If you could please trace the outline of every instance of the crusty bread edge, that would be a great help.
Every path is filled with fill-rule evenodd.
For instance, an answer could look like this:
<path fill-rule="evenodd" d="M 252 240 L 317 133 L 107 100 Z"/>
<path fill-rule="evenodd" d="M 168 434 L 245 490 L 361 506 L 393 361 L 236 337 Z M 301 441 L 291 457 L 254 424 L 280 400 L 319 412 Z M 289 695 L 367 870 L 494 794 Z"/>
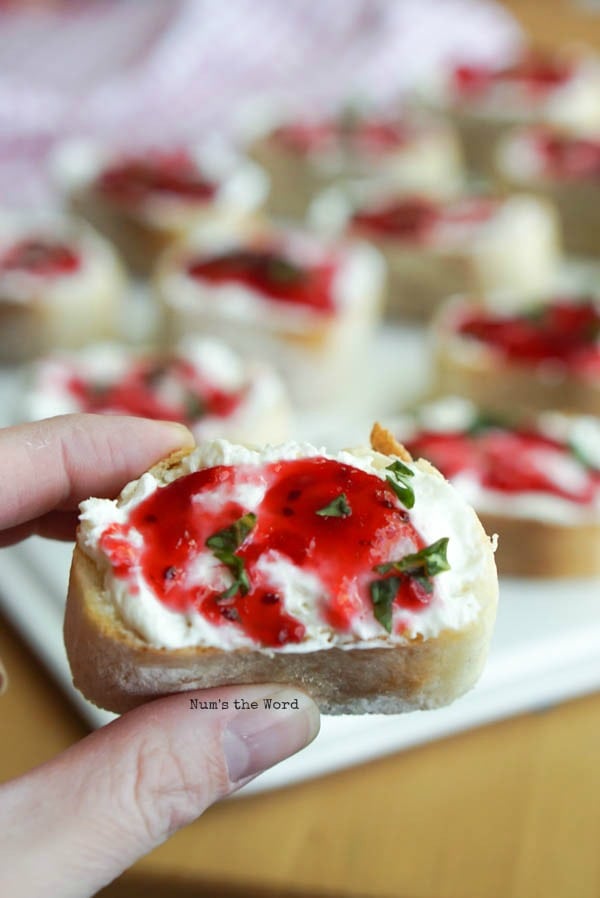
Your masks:
<path fill-rule="evenodd" d="M 478 512 L 480 519 L 487 532 L 498 534 L 498 548 L 496 554 L 496 564 L 501 575 L 532 578 L 557 579 L 600 576 L 600 522 L 564 523 L 485 512 Z"/>
<path fill-rule="evenodd" d="M 153 647 L 125 628 L 104 593 L 100 569 L 78 546 L 74 549 L 64 625 L 65 643 L 75 686 L 95 705 L 120 713 L 159 696 L 199 688 L 256 683 L 277 683 L 297 686 L 311 695 L 324 713 L 392 713 L 443 706 L 474 686 L 484 665 L 494 623 L 497 599 L 497 580 L 494 559 L 486 534 L 481 527 L 482 546 L 488 561 L 473 588 L 481 608 L 477 618 L 463 630 L 445 630 L 433 639 L 416 638 L 388 647 L 369 647 L 367 641 L 345 649 L 337 647 L 310 652 L 288 653 L 240 649 L 233 652 L 207 647 L 193 647 L 174 650 Z M 183 449 L 157 464 L 151 471 L 162 479 L 189 453 Z"/>
<path fill-rule="evenodd" d="M 600 415 L 600 390 L 596 384 L 565 374 L 559 379 L 544 379 L 535 372 L 506 360 L 498 361 L 494 353 L 483 346 L 477 345 L 477 351 L 473 351 L 472 343 L 455 332 L 451 326 L 453 309 L 461 302 L 461 298 L 448 300 L 440 309 L 433 321 L 434 376 L 430 397 L 454 394 L 470 399 L 474 404 L 491 412 L 512 415 L 517 407 L 521 414 L 534 414 L 551 409 L 569 414 Z"/>

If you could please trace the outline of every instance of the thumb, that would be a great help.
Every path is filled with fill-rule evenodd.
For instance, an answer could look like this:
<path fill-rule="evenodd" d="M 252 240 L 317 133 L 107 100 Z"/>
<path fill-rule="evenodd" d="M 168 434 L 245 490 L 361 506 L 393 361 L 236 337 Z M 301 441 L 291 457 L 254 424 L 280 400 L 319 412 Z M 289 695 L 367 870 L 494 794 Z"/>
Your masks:
<path fill-rule="evenodd" d="M 53 760 L 0 788 L 0 818 L 12 821 L 0 834 L 0 893 L 14 898 L 59 895 L 63 898 L 90 896 L 178 829 L 194 820 L 212 803 L 236 790 L 254 776 L 308 744 L 319 730 L 319 712 L 313 701 L 301 692 L 276 686 L 260 685 L 189 692 L 154 701 L 131 712 L 88 737 Z"/>

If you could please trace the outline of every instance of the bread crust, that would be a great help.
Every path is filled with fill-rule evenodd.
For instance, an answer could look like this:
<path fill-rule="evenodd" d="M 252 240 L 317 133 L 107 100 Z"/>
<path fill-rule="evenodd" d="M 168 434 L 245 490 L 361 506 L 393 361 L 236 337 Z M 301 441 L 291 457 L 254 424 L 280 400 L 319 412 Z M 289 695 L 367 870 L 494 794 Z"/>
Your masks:
<path fill-rule="evenodd" d="M 445 196 L 455 193 L 462 177 L 462 158 L 458 140 L 454 130 L 437 121 L 427 132 L 417 135 L 413 147 L 400 147 L 396 153 L 386 153 L 385 160 L 373 161 L 348 154 L 334 170 L 323 166 L 309 154 L 305 156 L 281 146 L 268 135 L 259 138 L 248 147 L 249 156 L 268 172 L 271 185 L 267 206 L 271 215 L 303 220 L 311 202 L 324 189 L 341 180 L 370 178 L 383 171 L 386 183 L 403 188 L 410 188 L 420 193 Z"/>
<path fill-rule="evenodd" d="M 512 415 L 518 407 L 519 414 L 528 415 L 550 410 L 560 411 L 567 414 L 600 415 L 600 385 L 564 373 L 548 377 L 506 360 L 498 360 L 494 353 L 479 345 L 476 352 L 472 352 L 471 342 L 447 331 L 445 325 L 445 316 L 443 311 L 434 328 L 434 347 L 435 369 L 433 395 L 438 396 L 453 394 L 463 396 L 471 400 L 478 406 L 491 412 Z"/>
<path fill-rule="evenodd" d="M 563 245 L 566 252 L 586 256 L 597 256 L 600 252 L 600 188 L 595 178 L 585 178 L 577 180 L 553 180 L 543 177 L 528 179 L 519 179 L 500 167 L 496 160 L 497 177 L 503 189 L 508 193 L 516 191 L 525 191 L 545 201 L 553 204 L 557 211 L 560 219 Z"/>
<path fill-rule="evenodd" d="M 249 355 L 270 361 L 282 377 L 295 403 L 312 408 L 340 397 L 347 390 L 349 381 L 356 377 L 364 358 L 364 343 L 371 338 L 383 310 L 385 285 L 383 273 L 352 303 L 342 304 L 335 315 L 308 315 L 306 325 L 300 328 L 283 315 L 266 323 L 260 316 L 253 320 L 233 318 L 223 314 L 218 304 L 181 302 L 177 290 L 173 288 L 170 275 L 180 267 L 182 257 L 180 244 L 167 251 L 159 261 L 154 274 L 153 284 L 162 318 L 161 334 L 166 347 L 173 346 L 187 333 L 207 333 L 227 343 L 243 357 Z M 256 224 L 238 230 L 243 234 L 256 230 Z"/>
<path fill-rule="evenodd" d="M 453 128 L 457 131 L 464 156 L 467 169 L 484 176 L 492 178 L 494 173 L 494 150 L 498 141 L 510 128 L 514 124 L 492 116 L 488 116 L 457 109 L 443 111 L 444 117 Z"/>
<path fill-rule="evenodd" d="M 43 289 L 26 302 L 16 302 L 9 297 L 0 296 L 0 362 L 16 363 L 30 360 L 56 349 L 78 349 L 92 342 L 105 339 L 117 339 L 119 332 L 119 309 L 126 286 L 125 276 L 118 261 L 114 259 L 107 267 L 104 279 L 91 287 L 85 286 L 79 291 L 68 292 L 64 297 L 46 296 Z"/>
<path fill-rule="evenodd" d="M 480 519 L 487 532 L 499 534 L 498 547 L 496 554 L 496 562 L 499 572 L 503 575 L 551 579 L 600 576 L 600 523 L 565 524 L 528 518 L 511 517 L 507 515 L 478 512 Z"/>
<path fill-rule="evenodd" d="M 249 149 L 249 156 L 269 174 L 270 190 L 266 205 L 271 215 L 291 218 L 298 220 L 303 219 L 312 198 L 327 184 L 329 179 L 325 175 L 320 176 L 318 170 L 305 159 L 292 153 L 281 151 L 268 136 L 256 141 Z"/>
<path fill-rule="evenodd" d="M 189 220 L 183 221 L 181 227 L 159 227 L 146 221 L 140 216 L 123 211 L 106 202 L 90 188 L 83 188 L 70 196 L 70 203 L 74 213 L 85 219 L 117 247 L 128 268 L 132 273 L 142 276 L 150 275 L 158 257 L 191 225 Z"/>
<path fill-rule="evenodd" d="M 437 707 L 448 703 L 473 686 L 483 669 L 494 623 L 497 599 L 497 580 L 493 555 L 485 531 L 481 528 L 482 549 L 487 557 L 474 590 L 481 608 L 475 620 L 463 630 L 444 630 L 435 638 L 416 637 L 401 644 L 369 647 L 369 642 L 358 642 L 351 648 L 336 647 L 303 653 L 242 649 L 231 651 L 199 646 L 173 650 L 151 646 L 125 627 L 103 591 L 102 575 L 96 564 L 77 546 L 74 551 L 66 609 L 64 635 L 75 686 L 96 705 L 120 713 L 159 696 L 198 688 L 255 683 L 277 683 L 293 685 L 310 693 L 325 714 L 390 713 Z M 181 450 L 152 468 L 156 477 L 168 477 L 188 452 Z"/>
<path fill-rule="evenodd" d="M 429 247 L 423 248 L 408 246 L 396 240 L 370 236 L 371 241 L 381 253 L 385 260 L 388 273 L 388 299 L 387 310 L 391 317 L 409 317 L 418 320 L 428 320 L 446 298 L 456 293 L 479 292 L 482 286 L 478 271 L 468 251 L 441 252 L 437 253 Z"/>

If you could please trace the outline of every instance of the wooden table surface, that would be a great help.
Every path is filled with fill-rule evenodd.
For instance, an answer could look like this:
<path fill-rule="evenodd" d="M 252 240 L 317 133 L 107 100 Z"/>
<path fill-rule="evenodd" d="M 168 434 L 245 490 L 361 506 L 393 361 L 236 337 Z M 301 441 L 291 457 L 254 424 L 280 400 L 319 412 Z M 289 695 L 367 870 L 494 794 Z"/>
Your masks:
<path fill-rule="evenodd" d="M 599 898 L 600 890 L 600 694 L 539 713 L 520 717 L 278 792 L 223 803 L 139 863 L 116 884 L 101 893 L 112 898 L 203 896 L 370 896 L 384 898 Z M 0 777 L 5 780 L 50 757 L 84 735 L 86 729 L 28 651 L 11 632 L 0 631 L 0 652 L 11 675 L 11 687 L 1 699 Z"/>
<path fill-rule="evenodd" d="M 516 718 L 283 791 L 221 804 L 145 859 L 101 894 L 109 898 L 219 896 L 361 896 L 399 898 L 600 898 L 600 694 L 539 713 Z M 0 779 L 10 778 L 49 758 L 85 734 L 84 726 L 19 639 L 0 625 L 0 652 L 11 675 L 11 689 L 1 698 Z M 600 16 L 575 15 L 568 0 L 506 0 L 507 4 L 541 44 L 554 45 L 561 40 L 588 41 L 600 48 Z"/>

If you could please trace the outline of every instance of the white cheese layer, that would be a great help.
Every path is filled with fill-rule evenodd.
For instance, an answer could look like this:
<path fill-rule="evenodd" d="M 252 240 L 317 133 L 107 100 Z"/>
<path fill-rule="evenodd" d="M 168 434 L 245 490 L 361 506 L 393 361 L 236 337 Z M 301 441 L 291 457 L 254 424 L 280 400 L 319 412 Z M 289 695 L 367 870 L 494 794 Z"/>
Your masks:
<path fill-rule="evenodd" d="M 169 362 L 182 361 L 187 363 L 208 383 L 226 392 L 244 391 L 243 399 L 229 416 L 208 414 L 193 423 L 192 429 L 198 441 L 221 437 L 243 440 L 254 434 L 257 439 L 264 434 L 266 439 L 286 439 L 288 428 L 289 406 L 283 382 L 266 363 L 243 360 L 226 345 L 212 338 L 188 336 L 182 339 L 168 356 L 157 355 L 155 360 Z M 55 354 L 34 363 L 31 367 L 20 415 L 29 421 L 87 410 L 69 386 L 73 376 L 92 386 L 108 387 L 119 383 L 147 355 L 118 344 L 104 343 L 91 345 L 77 352 Z M 161 399 L 166 403 L 172 402 L 176 405 L 180 402 L 182 386 L 180 379 L 167 373 L 161 385 Z"/>
<path fill-rule="evenodd" d="M 121 266 L 111 245 L 86 224 L 57 213 L 14 213 L 5 211 L 0 211 L 0 253 L 25 240 L 40 240 L 55 244 L 63 243 L 79 257 L 79 264 L 76 270 L 50 276 L 30 270 L 18 270 L 0 271 L 0 295 L 2 301 L 26 306 L 41 301 L 49 306 L 88 301 L 88 296 L 112 289 L 117 296 L 122 290 Z"/>
<path fill-rule="evenodd" d="M 452 78 L 447 71 L 438 70 L 422 88 L 420 92 L 426 102 L 470 116 L 503 121 L 508 124 L 512 122 L 547 122 L 584 131 L 595 131 L 600 125 L 600 65 L 596 56 L 578 60 L 573 76 L 564 83 L 545 91 L 533 91 L 517 80 L 496 82 L 479 96 L 461 96 L 456 90 Z"/>
<path fill-rule="evenodd" d="M 393 635 L 388 635 L 368 607 L 355 617 L 350 632 L 341 633 L 331 629 L 319 607 L 325 589 L 317 574 L 295 566 L 289 558 L 271 549 L 260 558 L 260 567 L 266 580 L 283 593 L 284 609 L 306 627 L 305 639 L 300 643 L 288 643 L 279 648 L 263 648 L 265 652 L 300 652 L 335 646 L 350 648 L 402 642 L 417 636 L 431 638 L 448 629 L 461 629 L 477 618 L 480 608 L 475 586 L 489 568 L 491 551 L 473 511 L 446 481 L 426 466 L 410 463 L 415 502 L 409 517 L 426 546 L 447 535 L 450 570 L 435 576 L 433 599 L 418 612 L 398 607 L 394 609 Z M 247 465 L 262 466 L 279 460 L 318 457 L 332 458 L 385 480 L 390 458 L 369 449 L 345 450 L 333 456 L 308 444 L 289 443 L 260 451 L 219 440 L 199 446 L 160 482 L 149 472 L 127 486 L 118 500 L 90 499 L 81 504 L 79 544 L 101 569 L 106 597 L 113 603 L 125 626 L 135 631 L 146 642 L 159 647 L 176 648 L 195 645 L 208 645 L 226 649 L 258 646 L 232 621 L 213 626 L 199 612 L 175 613 L 160 602 L 140 571 L 133 568 L 132 583 L 116 577 L 99 543 L 104 530 L 112 524 L 126 524 L 133 509 L 156 489 L 187 473 L 218 465 Z M 193 575 L 217 589 L 227 589 L 229 574 L 208 549 L 200 552 L 194 562 Z M 250 484 L 235 485 L 238 495 L 219 496 L 219 502 L 234 498 L 248 511 L 257 511 L 268 486 L 260 476 Z M 199 497 L 202 502 L 211 501 L 210 494 Z M 403 635 L 395 635 L 398 627 L 404 628 Z"/>
<path fill-rule="evenodd" d="M 201 148 L 194 146 L 187 148 L 201 175 L 217 186 L 214 198 L 199 204 L 196 199 L 174 194 L 151 192 L 135 210 L 135 215 L 157 227 L 177 225 L 197 211 L 200 206 L 219 212 L 248 214 L 254 212 L 263 204 L 268 192 L 268 178 L 259 166 L 241 157 L 220 145 L 206 145 Z M 59 146 L 50 160 L 52 173 L 57 184 L 67 195 L 89 188 L 102 170 L 121 158 L 118 154 L 99 143 L 83 139 L 66 141 Z M 126 146 L 122 153 L 122 158 L 127 158 L 128 152 Z"/>
<path fill-rule="evenodd" d="M 238 229 L 225 226 L 211 225 L 198 229 L 180 255 L 174 254 L 170 264 L 165 265 L 159 275 L 162 295 L 171 312 L 213 318 L 233 328 L 238 325 L 258 327 L 266 333 L 291 332 L 303 333 L 317 328 L 330 317 L 328 313 L 299 303 L 281 302 L 247 285 L 233 281 L 218 284 L 188 275 L 185 267 L 192 257 L 208 258 L 232 251 L 246 251 L 256 246 L 256 234 L 243 235 Z M 279 227 L 272 235 L 276 246 L 281 248 L 282 257 L 303 268 L 321 264 L 333 254 L 339 263 L 332 282 L 333 313 L 336 318 L 346 315 L 369 302 L 381 292 L 384 276 L 384 265 L 379 253 L 368 244 L 360 241 L 331 246 L 307 232 Z"/>
<path fill-rule="evenodd" d="M 564 451 L 549 448 L 528 453 L 530 461 L 555 482 L 576 495 L 583 495 L 589 485 L 589 475 L 586 466 L 600 470 L 600 420 L 591 416 L 572 417 L 558 413 L 549 412 L 538 415 L 535 424 L 540 434 L 565 443 Z M 600 485 L 596 490 L 591 503 L 582 503 L 547 492 L 529 490 L 520 492 L 495 490 L 484 486 L 475 472 L 462 472 L 451 479 L 453 484 L 478 513 L 498 514 L 506 517 L 577 526 L 588 523 L 600 523 Z M 406 415 L 390 423 L 390 428 L 397 438 L 408 443 L 422 430 L 433 432 L 462 433 L 472 425 L 478 414 L 476 406 L 464 397 L 450 396 L 422 406 L 415 415 Z M 575 452 L 569 452 L 571 446 Z"/>

